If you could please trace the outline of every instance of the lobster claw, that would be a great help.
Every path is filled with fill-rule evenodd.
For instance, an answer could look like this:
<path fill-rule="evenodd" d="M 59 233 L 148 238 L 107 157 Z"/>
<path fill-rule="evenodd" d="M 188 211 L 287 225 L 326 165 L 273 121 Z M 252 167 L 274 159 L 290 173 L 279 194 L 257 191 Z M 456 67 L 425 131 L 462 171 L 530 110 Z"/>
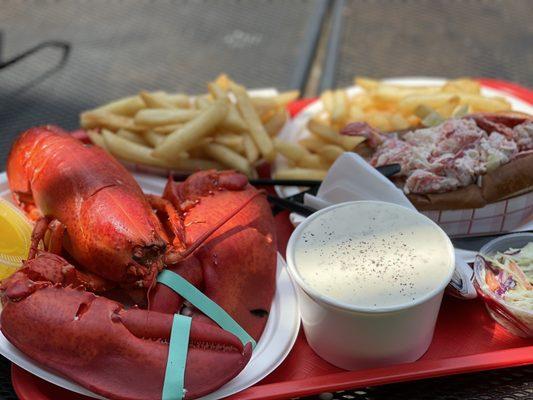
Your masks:
<path fill-rule="evenodd" d="M 37 361 L 95 392 L 112 399 L 157 399 L 161 397 L 166 367 L 173 315 L 137 309 L 125 309 L 119 303 L 80 289 L 48 285 L 31 292 L 27 297 L 13 301 L 7 298 L 1 317 L 1 330 L 11 343 Z M 185 375 L 185 398 L 195 398 L 212 392 L 237 375 L 249 361 L 252 350 L 250 344 L 244 347 L 237 337 L 211 324 L 192 320 Z"/>

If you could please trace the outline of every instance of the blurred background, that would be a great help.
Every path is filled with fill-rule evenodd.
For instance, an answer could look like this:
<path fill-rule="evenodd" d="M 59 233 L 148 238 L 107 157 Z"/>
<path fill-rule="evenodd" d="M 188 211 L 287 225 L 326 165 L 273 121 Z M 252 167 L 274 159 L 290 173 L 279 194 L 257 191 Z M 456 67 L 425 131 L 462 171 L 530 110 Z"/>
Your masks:
<path fill-rule="evenodd" d="M 161 89 L 192 92 L 204 90 L 206 82 L 224 71 L 250 88 L 269 87 L 300 89 L 305 96 L 313 96 L 325 88 L 350 85 L 355 74 L 375 77 L 416 76 L 458 77 L 464 76 L 501 78 L 531 87 L 533 82 L 533 26 L 531 19 L 533 4 L 530 0 L 468 0 L 464 1 L 428 0 L 260 0 L 250 1 L 228 0 L 140 0 L 136 1 L 102 0 L 87 1 L 76 0 L 34 1 L 3 0 L 0 4 L 0 82 L 0 148 L 6 150 L 17 132 L 45 121 L 73 129 L 78 127 L 78 112 L 143 89 Z M 4 166 L 6 154 L 1 154 L 0 165 Z M 25 52 L 32 53 L 17 60 Z"/>

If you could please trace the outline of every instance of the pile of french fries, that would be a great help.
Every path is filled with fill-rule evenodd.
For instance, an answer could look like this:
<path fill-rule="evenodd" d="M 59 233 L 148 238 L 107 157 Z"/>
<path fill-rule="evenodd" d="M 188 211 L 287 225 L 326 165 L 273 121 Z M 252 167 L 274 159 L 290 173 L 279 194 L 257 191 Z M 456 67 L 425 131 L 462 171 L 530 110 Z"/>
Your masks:
<path fill-rule="evenodd" d="M 276 137 L 288 119 L 286 105 L 299 97 L 297 90 L 268 97 L 251 96 L 245 88 L 222 74 L 215 81 L 208 83 L 208 93 L 199 96 L 141 91 L 137 95 L 121 99 L 81 114 L 81 126 L 86 129 L 91 141 L 120 159 L 138 164 L 178 171 L 194 171 L 204 169 L 234 169 L 254 178 L 256 165 L 263 160 L 272 162 L 279 153 L 287 160 L 287 167 L 275 169 L 274 177 L 280 179 L 323 179 L 332 163 L 345 151 L 354 151 L 367 156 L 369 149 L 363 143 L 366 139 L 361 136 L 343 136 L 339 131 L 350 122 L 365 122 L 383 132 L 394 132 L 422 126 L 438 125 L 447 118 L 483 111 L 490 112 L 511 110 L 511 106 L 505 98 L 482 96 L 479 82 L 468 79 L 451 80 L 439 86 L 403 86 L 365 78 L 356 78 L 355 82 L 363 91 L 353 95 L 346 89 L 324 92 L 321 96 L 323 111 L 310 119 L 307 124 L 308 133 L 295 142 L 283 141 Z"/>
<path fill-rule="evenodd" d="M 354 151 L 358 145 L 364 141 L 366 137 L 358 136 L 348 136 L 340 135 L 338 131 L 329 125 L 317 118 L 311 118 L 307 125 L 310 136 L 301 139 L 296 143 L 288 142 L 275 138 L 274 143 L 275 149 L 288 160 L 288 168 L 278 168 L 273 175 L 277 179 L 292 179 L 297 180 L 301 179 L 322 180 L 326 175 L 330 166 L 340 155 L 346 151 Z"/>
<path fill-rule="evenodd" d="M 343 151 L 354 151 L 368 156 L 369 149 L 362 145 L 364 138 L 339 135 L 340 130 L 350 122 L 365 122 L 383 132 L 395 132 L 417 127 L 438 125 L 446 119 L 452 117 L 458 117 L 474 112 L 493 112 L 510 110 L 511 106 L 506 99 L 499 97 L 488 97 L 481 94 L 481 87 L 479 83 L 470 79 L 451 80 L 440 86 L 414 86 L 396 85 L 366 78 L 356 78 L 355 83 L 363 91 L 350 97 L 347 89 L 325 91 L 321 96 L 324 111 L 310 119 L 307 125 L 307 130 L 311 135 L 303 135 L 298 144 L 281 142 L 275 138 L 274 145 L 277 151 L 287 158 L 289 167 L 277 170 L 275 176 L 279 178 L 292 179 L 322 179 L 326 174 L 329 167 Z"/>
<path fill-rule="evenodd" d="M 220 75 L 216 80 L 208 84 L 208 94 L 191 97 L 184 94 L 172 94 L 161 91 L 154 92 L 140 91 L 137 95 L 121 99 L 81 114 L 81 126 L 85 129 L 91 141 L 118 158 L 129 162 L 176 171 L 193 171 L 205 169 L 235 169 L 252 178 L 255 174 L 255 165 L 261 160 L 273 161 L 276 154 L 273 138 L 277 135 L 288 119 L 286 105 L 298 98 L 300 92 L 292 91 L 268 97 L 251 97 L 246 88 L 234 82 L 225 75 Z"/>
<path fill-rule="evenodd" d="M 448 80 L 444 85 L 428 86 L 414 86 L 396 85 L 368 78 L 356 77 L 354 83 L 364 91 L 353 96 L 349 96 L 346 90 L 326 91 L 320 96 L 325 110 L 321 117 L 324 122 L 336 129 L 341 128 L 350 122 L 366 122 L 370 125 L 384 132 L 402 130 L 416 127 L 437 125 L 445 119 L 456 116 L 461 116 L 474 112 L 489 112 L 506 111 L 511 109 L 511 104 L 503 97 L 488 97 L 481 94 L 481 85 L 476 81 L 469 79 Z"/>

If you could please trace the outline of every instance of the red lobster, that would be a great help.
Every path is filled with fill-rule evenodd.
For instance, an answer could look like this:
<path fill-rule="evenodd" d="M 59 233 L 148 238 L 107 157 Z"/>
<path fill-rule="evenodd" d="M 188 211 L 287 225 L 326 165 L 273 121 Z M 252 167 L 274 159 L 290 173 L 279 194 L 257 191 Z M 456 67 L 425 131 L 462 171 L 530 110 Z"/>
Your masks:
<path fill-rule="evenodd" d="M 194 398 L 211 392 L 233 378 L 244 368 L 251 356 L 251 344 L 243 346 L 237 337 L 223 330 L 167 287 L 155 282 L 158 272 L 166 268 L 178 273 L 226 310 L 254 339 L 258 340 L 265 326 L 275 289 L 276 252 L 273 219 L 268 203 L 243 175 L 230 171 L 223 172 L 207 171 L 195 173 L 182 183 L 168 182 L 162 197 L 144 194 L 129 172 L 102 149 L 82 143 L 57 127 L 48 126 L 29 129 L 14 144 L 8 159 L 7 173 L 14 200 L 36 221 L 30 254 L 22 269 L 2 283 L 2 299 L 1 330 L 11 343 L 32 358 L 98 394 L 115 399 L 160 399 L 164 379 L 173 314 L 181 313 L 193 316 L 185 376 L 186 398 Z M 37 247 L 41 241 L 46 242 L 46 251 Z"/>

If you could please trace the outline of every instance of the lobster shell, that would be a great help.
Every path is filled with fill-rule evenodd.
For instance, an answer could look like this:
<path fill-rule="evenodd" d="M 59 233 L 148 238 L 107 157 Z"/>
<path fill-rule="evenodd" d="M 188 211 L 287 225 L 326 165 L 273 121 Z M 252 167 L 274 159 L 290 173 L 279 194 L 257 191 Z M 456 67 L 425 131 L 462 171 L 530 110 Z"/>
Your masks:
<path fill-rule="evenodd" d="M 238 213 L 212 234 L 199 250 L 183 261 L 167 268 L 181 274 L 186 273 L 192 282 L 196 282 L 203 292 L 232 315 L 241 326 L 253 337 L 258 340 L 266 324 L 275 288 L 276 259 L 277 255 L 274 223 L 269 205 L 263 197 L 259 197 Z M 169 181 L 163 195 L 177 207 L 183 207 L 183 224 L 185 228 L 185 242 L 187 247 L 196 242 L 206 230 L 206 226 L 213 226 L 230 211 L 255 194 L 257 190 L 251 186 L 243 175 L 230 172 L 201 171 L 191 176 L 185 182 L 177 183 Z M 182 304 L 181 299 L 164 285 L 157 284 L 150 304 L 153 310 L 169 313 L 178 312 Z M 202 278 L 203 284 L 198 284 L 198 273 Z"/>
<path fill-rule="evenodd" d="M 167 216 L 160 208 L 155 212 L 133 177 L 104 150 L 84 145 L 58 128 L 48 126 L 30 129 L 15 142 L 8 160 L 8 179 L 15 201 L 32 217 L 44 216 L 56 219 L 66 228 L 63 246 L 69 261 L 59 255 L 35 249 L 35 256 L 24 263 L 24 267 L 1 284 L 0 289 L 4 308 L 1 317 L 1 330 L 11 343 L 35 360 L 95 392 L 113 399 L 156 399 L 161 397 L 168 354 L 173 314 L 182 313 L 193 316 L 185 374 L 185 398 L 194 398 L 211 392 L 236 376 L 248 362 L 252 352 L 250 343 L 244 347 L 237 337 L 221 328 L 167 287 L 155 281 L 157 272 L 165 267 L 178 273 L 226 310 L 257 341 L 264 330 L 275 290 L 276 268 L 276 243 L 272 216 L 268 203 L 243 175 L 230 171 L 225 172 L 207 171 L 194 174 L 182 183 L 168 182 L 160 204 L 170 205 Z M 146 299 L 150 291 L 147 309 L 132 307 L 131 300 L 136 292 Z M 47 225 L 37 224 L 36 230 Z M 99 291 L 99 295 L 86 290 Z"/>
<path fill-rule="evenodd" d="M 29 129 L 16 140 L 8 157 L 7 170 L 9 185 L 16 203 L 34 216 L 42 215 L 57 218 L 66 228 L 66 236 L 63 244 L 70 255 L 86 269 L 106 279 L 119 283 L 133 283 L 155 275 L 153 270 L 162 268 L 162 258 L 166 247 L 161 226 L 139 186 L 130 173 L 118 162 L 103 150 L 95 146 L 85 145 L 59 128 L 50 126 Z"/>

